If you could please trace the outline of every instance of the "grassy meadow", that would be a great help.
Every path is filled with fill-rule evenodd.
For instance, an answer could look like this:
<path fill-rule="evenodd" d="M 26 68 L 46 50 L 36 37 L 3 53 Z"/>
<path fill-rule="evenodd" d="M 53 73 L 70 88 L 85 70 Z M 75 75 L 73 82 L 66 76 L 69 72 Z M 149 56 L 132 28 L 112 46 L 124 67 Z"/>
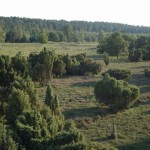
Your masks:
<path fill-rule="evenodd" d="M 129 62 L 125 56 L 121 56 L 117 61 L 116 57 L 112 57 L 110 63 L 107 68 L 103 61 L 102 56 L 96 53 L 96 49 L 97 43 L 84 44 L 60 43 L 34 44 L 36 43 L 22 43 L 16 44 L 6 43 L 2 43 L 0 46 L 0 54 L 5 54 L 10 56 L 14 56 L 20 50 L 24 56 L 28 56 L 32 52 L 38 53 L 40 51 L 45 47 L 50 50 L 54 50 L 58 54 L 67 54 L 74 55 L 80 53 L 86 53 L 88 58 L 91 58 L 102 63 L 102 73 L 110 68 L 130 69 L 132 73 L 132 77 L 129 79 L 129 83 L 137 85 L 141 91 L 140 97 L 135 105 L 129 109 L 118 113 L 117 114 L 109 112 L 107 107 L 98 105 L 95 100 L 94 95 L 94 86 L 99 79 L 101 78 L 101 74 L 94 76 L 66 76 L 62 78 L 58 79 L 53 79 L 51 82 L 60 99 L 60 105 L 64 114 L 66 119 L 73 119 L 80 130 L 86 137 L 87 141 L 91 141 L 96 150 L 101 149 L 106 149 L 135 150 L 150 150 L 150 78 L 144 77 L 144 68 L 150 67 L 150 61 L 133 63 Z M 109 137 L 111 133 L 112 129 L 113 121 L 115 121 L 118 135 L 118 140 L 110 140 Z M 37 87 L 37 90 L 42 102 L 44 98 L 46 87 Z"/>

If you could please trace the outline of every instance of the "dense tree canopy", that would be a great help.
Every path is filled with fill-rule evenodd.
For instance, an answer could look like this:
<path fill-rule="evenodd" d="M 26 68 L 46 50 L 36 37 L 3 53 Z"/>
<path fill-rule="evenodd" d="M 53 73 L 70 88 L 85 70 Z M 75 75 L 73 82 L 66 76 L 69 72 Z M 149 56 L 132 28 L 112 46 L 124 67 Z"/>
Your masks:
<path fill-rule="evenodd" d="M 98 22 L 76 21 L 70 21 L 70 22 L 62 20 L 58 21 L 59 20 L 51 20 L 31 19 L 27 18 L 7 17 L 0 17 L 0 42 L 38 42 L 45 43 L 48 39 L 49 41 L 62 42 L 64 41 L 69 42 L 84 42 L 82 41 L 91 42 L 95 42 L 99 41 L 100 42 L 105 32 L 108 33 L 118 32 L 136 34 L 146 34 L 150 33 L 150 28 L 146 27 L 134 26 L 116 23 Z"/>

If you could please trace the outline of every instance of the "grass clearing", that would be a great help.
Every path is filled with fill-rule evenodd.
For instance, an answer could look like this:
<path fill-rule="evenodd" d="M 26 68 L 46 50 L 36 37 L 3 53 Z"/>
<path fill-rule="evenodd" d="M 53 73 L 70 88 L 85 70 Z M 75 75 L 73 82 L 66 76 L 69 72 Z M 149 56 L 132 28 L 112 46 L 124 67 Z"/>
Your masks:
<path fill-rule="evenodd" d="M 67 76 L 60 79 L 53 79 L 51 82 L 60 99 L 60 104 L 62 108 L 64 114 L 67 119 L 74 119 L 77 126 L 80 130 L 85 135 L 87 139 L 93 141 L 95 149 L 115 149 L 144 150 L 150 150 L 150 78 L 144 76 L 144 68 L 149 67 L 150 65 L 150 61 L 144 62 L 132 63 L 128 61 L 125 57 L 120 57 L 118 61 L 115 57 L 111 58 L 111 61 L 108 67 L 105 67 L 104 63 L 101 56 L 96 53 L 96 48 L 97 44 L 75 44 L 59 43 L 37 44 L 33 43 L 21 44 L 11 44 L 8 43 L 4 44 L 0 44 L 0 54 L 5 54 L 13 56 L 20 50 L 25 57 L 31 52 L 38 52 L 44 48 L 42 47 L 46 47 L 49 49 L 53 49 L 59 54 L 64 54 L 68 53 L 72 55 L 86 52 L 88 57 L 101 62 L 103 66 L 103 72 L 111 68 L 131 69 L 132 73 L 132 76 L 129 81 L 129 83 L 137 85 L 140 88 L 141 92 L 138 102 L 131 108 L 127 110 L 120 112 L 116 114 L 110 112 L 106 106 L 100 106 L 95 102 L 94 91 L 94 87 L 95 83 L 99 80 L 101 75 L 93 76 Z M 114 120 L 117 128 L 118 140 L 110 140 L 109 137 L 112 131 L 112 126 Z M 37 90 L 42 100 L 44 99 L 46 87 L 38 87 Z"/>

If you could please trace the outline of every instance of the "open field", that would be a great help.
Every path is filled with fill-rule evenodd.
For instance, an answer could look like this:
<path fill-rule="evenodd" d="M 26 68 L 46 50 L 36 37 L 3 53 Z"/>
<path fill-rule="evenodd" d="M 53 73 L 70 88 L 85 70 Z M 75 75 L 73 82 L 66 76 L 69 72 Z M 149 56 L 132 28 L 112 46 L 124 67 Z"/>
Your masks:
<path fill-rule="evenodd" d="M 52 42 L 47 44 L 33 43 L 1 43 L 0 46 L 0 54 L 7 54 L 11 56 L 13 56 L 19 51 L 23 52 L 22 53 L 22 55 L 27 56 L 32 52 L 37 53 L 43 49 L 45 47 L 50 50 L 55 50 L 57 54 L 58 53 L 65 54 L 70 54 L 74 55 L 80 53 L 85 53 L 85 52 L 89 53 L 90 52 L 91 54 L 91 50 L 95 49 L 97 44 L 98 43 L 90 44 L 79 44 L 71 43 L 73 44 L 61 43 L 56 43 Z M 95 54 L 94 52 L 93 54 Z"/>
<path fill-rule="evenodd" d="M 11 44 L 0 44 L 0 54 L 5 54 L 13 56 L 20 50 L 25 57 L 31 52 L 38 52 L 45 47 L 51 50 L 55 50 L 59 54 L 64 54 L 68 53 L 72 55 L 79 53 L 85 53 L 86 51 L 88 57 L 101 62 L 103 66 L 102 72 L 103 72 L 110 68 L 114 68 L 131 69 L 132 73 L 132 77 L 128 82 L 136 85 L 140 88 L 141 92 L 138 102 L 131 108 L 122 112 L 115 114 L 109 112 L 107 107 L 103 106 L 99 106 L 95 101 L 94 92 L 93 93 L 95 83 L 100 79 L 101 75 L 93 76 L 80 76 L 64 77 L 60 79 L 53 79 L 51 82 L 60 99 L 60 105 L 62 108 L 64 114 L 67 119 L 74 119 L 78 128 L 79 128 L 81 132 L 85 134 L 86 138 L 94 143 L 96 149 L 101 149 L 102 146 L 104 150 L 105 149 L 112 149 L 119 148 L 117 149 L 146 150 L 150 150 L 150 79 L 144 76 L 144 67 L 150 67 L 150 61 L 145 62 L 131 63 L 125 58 L 120 57 L 120 59 L 112 58 L 110 65 L 106 68 L 104 64 L 101 56 L 96 53 L 96 44 L 74 44 L 60 43 L 38 44 Z M 117 129 L 118 137 L 117 141 L 108 139 L 111 133 L 113 121 L 115 121 Z M 46 87 L 38 87 L 37 90 L 42 100 L 44 97 Z"/>

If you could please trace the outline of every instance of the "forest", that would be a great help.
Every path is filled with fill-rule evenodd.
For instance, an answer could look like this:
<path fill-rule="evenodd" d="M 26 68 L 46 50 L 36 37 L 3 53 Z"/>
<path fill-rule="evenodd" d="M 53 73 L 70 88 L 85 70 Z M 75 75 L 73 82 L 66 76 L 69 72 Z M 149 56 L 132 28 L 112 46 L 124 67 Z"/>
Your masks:
<path fill-rule="evenodd" d="M 150 34 L 150 27 L 139 26 L 135 26 L 123 24 L 116 23 L 98 22 L 76 21 L 70 21 L 70 22 L 63 20 L 53 20 L 31 19 L 27 18 L 9 17 L 0 17 L 0 41 L 7 42 L 15 43 L 21 42 L 19 43 L 25 42 L 23 43 L 30 42 L 35 42 L 46 43 L 47 41 L 62 42 L 74 42 L 78 43 L 86 41 L 87 42 L 97 42 L 98 40 L 99 33 L 102 31 L 109 33 L 118 32 L 132 34 Z"/>
<path fill-rule="evenodd" d="M 10 17 L 0 17 L 0 149 L 5 150 L 105 150 L 149 150 L 150 146 L 150 128 L 149 124 L 150 120 L 150 27 L 144 27 L 127 25 L 116 23 L 97 22 L 75 21 L 68 22 L 64 20 L 46 20 Z"/>

